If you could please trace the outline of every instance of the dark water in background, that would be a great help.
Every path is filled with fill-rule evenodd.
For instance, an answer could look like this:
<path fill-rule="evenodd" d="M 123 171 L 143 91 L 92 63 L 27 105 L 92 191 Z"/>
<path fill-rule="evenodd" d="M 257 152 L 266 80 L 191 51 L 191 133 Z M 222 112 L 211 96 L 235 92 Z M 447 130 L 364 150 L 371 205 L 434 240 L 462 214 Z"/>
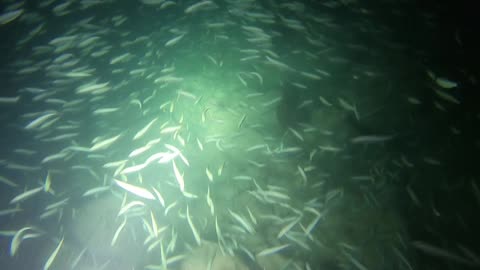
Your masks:
<path fill-rule="evenodd" d="M 474 185 L 478 186 L 478 162 L 480 114 L 478 81 L 478 44 L 474 8 L 469 2 L 437 1 L 379 1 L 338 3 L 336 8 L 326 8 L 324 3 L 305 0 L 306 14 L 322 17 L 326 14 L 338 26 L 331 29 L 321 29 L 317 33 L 328 46 L 351 63 L 347 64 L 322 63 L 319 68 L 327 71 L 332 75 L 321 82 L 308 82 L 310 91 L 301 91 L 288 85 L 288 81 L 301 81 L 301 75 L 288 73 L 281 76 L 282 85 L 275 91 L 298 91 L 300 99 L 316 99 L 318 92 L 329 101 L 352 93 L 363 117 L 357 121 L 352 115 L 341 116 L 343 123 L 336 134 L 338 140 L 366 134 L 395 134 L 395 139 L 380 146 L 348 145 L 348 153 L 353 159 L 326 157 L 321 163 L 349 193 L 361 196 L 370 188 L 380 202 L 379 212 L 397 211 L 403 223 L 402 234 L 408 236 L 407 241 L 421 241 L 462 255 L 459 245 L 466 247 L 478 255 L 480 197 L 475 197 Z M 203 33 L 200 24 L 206 17 L 184 16 L 183 9 L 193 3 L 189 1 L 180 1 L 166 12 L 143 5 L 137 1 L 118 1 L 74 12 L 62 17 L 53 16 L 48 8 L 41 9 L 30 3 L 24 3 L 25 10 L 39 13 L 40 21 L 30 24 L 18 21 L 0 26 L 0 66 L 1 96 L 16 96 L 21 88 L 36 85 L 47 90 L 52 84 L 44 74 L 36 72 L 25 76 L 15 75 L 18 68 L 14 63 L 20 60 L 28 60 L 33 46 L 45 43 L 68 30 L 69 25 L 94 14 L 99 21 L 120 14 L 129 19 L 114 31 L 131 31 L 130 37 L 150 35 L 152 39 L 160 39 L 157 52 L 162 54 L 165 32 L 159 28 L 174 21 L 180 26 L 190 20 L 198 20 L 198 24 L 192 23 L 185 39 L 200 39 Z M 37 145 L 31 134 L 22 130 L 27 122 L 22 114 L 43 110 L 45 106 L 23 98 L 18 104 L 0 104 L 1 146 L 1 163 L 0 174 L 12 179 L 30 178 L 29 188 L 43 181 L 46 169 L 42 168 L 35 172 L 12 171 L 4 167 L 11 161 L 38 166 L 45 154 L 31 159 L 27 157 L 18 158 L 11 153 L 16 148 L 32 148 L 39 152 L 52 153 L 48 145 Z M 191 65 L 192 61 L 201 59 L 195 52 L 215 48 L 216 57 L 225 59 L 225 69 L 229 69 L 228 60 L 237 57 L 234 52 L 249 43 L 233 42 L 227 47 L 202 40 L 180 48 L 177 56 L 170 51 L 162 59 L 145 59 L 148 65 L 162 67 L 173 60 L 186 77 L 202 71 L 200 65 Z M 265 29 L 274 29 L 283 35 L 274 38 L 272 49 L 280 55 L 280 61 L 302 67 L 303 61 L 296 50 L 315 50 L 298 31 L 277 25 L 266 25 Z M 414 269 L 479 269 L 479 261 L 472 267 L 438 254 L 429 254 L 410 247 L 407 252 L 410 263 Z M 447 91 L 460 101 L 460 105 L 440 101 L 447 111 L 440 111 L 434 106 L 438 99 L 431 87 L 432 83 L 426 74 L 427 69 L 458 83 L 459 87 Z M 110 125 L 108 121 L 96 122 L 86 114 L 97 108 L 84 103 L 85 119 L 76 119 L 82 122 L 82 137 L 77 140 L 87 145 L 95 136 L 111 129 L 113 135 L 121 131 L 119 125 Z M 21 207 L 27 210 L 21 216 L 0 216 L 0 230 L 11 230 L 38 223 L 35 217 L 42 209 L 33 202 L 28 201 Z M 371 163 L 377 163 L 387 176 L 386 186 L 360 186 L 349 178 L 371 167 Z M 89 65 L 96 68 L 96 74 L 107 81 L 130 80 L 123 74 L 110 74 L 108 60 L 123 53 L 124 49 L 114 46 L 105 58 L 92 59 Z M 0 254 L 2 269 L 34 269 L 35 263 L 28 267 L 21 261 L 7 257 L 11 237 L 1 237 Z M 46 31 L 25 45 L 19 47 L 16 42 L 42 21 Z M 19 187 L 15 190 L 1 186 L 0 209 L 10 208 L 9 200 L 24 189 Z M 399 168 L 392 160 L 397 160 L 403 155 L 416 164 L 413 168 Z M 275 1 L 257 1 L 258 5 L 274 12 L 280 9 Z M 56 221 L 41 222 L 49 235 L 56 235 Z M 140 78 L 132 78 L 130 82 L 138 91 L 150 86 Z M 104 40 L 112 45 L 120 42 L 116 33 L 106 33 Z M 399 261 L 383 264 L 388 269 L 409 269 Z M 413 106 L 405 101 L 408 96 L 417 96 L 423 104 Z M 109 102 L 119 105 L 128 95 L 119 96 L 111 95 Z M 298 14 L 281 11 L 284 16 L 309 21 Z M 423 161 L 426 156 L 440 161 L 441 165 L 432 165 Z M 414 191 L 420 202 L 416 205 L 407 191 L 407 187 Z M 229 4 L 218 1 L 218 12 L 224 13 Z M 348 222 L 362 224 L 362 216 L 352 214 L 352 219 Z M 302 118 L 303 113 L 298 114 L 282 109 L 283 114 Z M 371 70 L 382 75 L 369 77 L 362 72 Z M 239 29 L 225 33 L 232 37 L 240 33 Z M 246 23 L 238 16 L 231 19 L 240 24 Z M 281 105 L 287 108 L 292 107 L 286 98 Z M 460 36 L 461 44 L 455 40 L 456 33 Z M 315 31 L 315 25 L 307 24 L 309 29 Z M 344 206 L 343 212 L 354 211 Z M 452 133 L 452 126 L 461 133 Z M 83 186 L 76 181 L 73 187 Z M 313 263 L 315 255 L 308 255 Z M 356 269 L 352 264 L 345 269 Z M 311 269 L 324 269 L 313 265 Z M 375 222 L 383 222 L 379 216 Z"/>

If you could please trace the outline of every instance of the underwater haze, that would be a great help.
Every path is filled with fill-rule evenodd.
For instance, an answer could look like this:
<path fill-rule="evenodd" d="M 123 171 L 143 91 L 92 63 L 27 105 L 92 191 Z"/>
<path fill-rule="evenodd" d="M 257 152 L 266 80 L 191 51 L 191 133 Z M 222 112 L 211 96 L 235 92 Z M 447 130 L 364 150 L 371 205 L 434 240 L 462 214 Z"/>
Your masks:
<path fill-rule="evenodd" d="M 7 0 L 0 2 L 0 269 L 157 270 L 349 270 L 480 269 L 480 190 L 479 175 L 480 125 L 478 47 L 474 8 L 466 1 L 323 0 L 319 1 L 255 0 Z"/>

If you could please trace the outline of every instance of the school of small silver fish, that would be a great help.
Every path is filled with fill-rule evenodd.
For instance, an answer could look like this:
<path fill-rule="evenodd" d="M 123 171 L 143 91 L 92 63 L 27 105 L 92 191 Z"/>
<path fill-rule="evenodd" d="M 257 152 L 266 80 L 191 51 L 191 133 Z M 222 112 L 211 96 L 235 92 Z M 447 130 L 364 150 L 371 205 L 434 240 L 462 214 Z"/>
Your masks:
<path fill-rule="evenodd" d="M 14 48 L 2 68 L 9 75 L 0 95 L 2 138 L 0 162 L 0 269 L 228 269 L 434 269 L 424 265 L 480 268 L 480 251 L 469 238 L 443 238 L 443 231 L 436 231 L 435 224 L 462 224 L 452 228 L 473 236 L 478 230 L 468 222 L 468 213 L 479 213 L 480 195 L 478 175 L 460 176 L 450 167 L 462 160 L 460 147 L 479 148 L 478 140 L 467 146 L 461 137 L 469 131 L 449 113 L 463 106 L 462 92 L 467 84 L 459 76 L 434 66 L 419 65 L 412 69 L 423 70 L 410 81 L 392 75 L 394 70 L 411 69 L 383 59 L 383 54 L 404 55 L 409 45 L 390 36 L 395 28 L 375 23 L 375 9 L 354 0 L 301 1 L 221 0 L 142 0 L 138 1 L 94 0 L 45 0 L 29 3 L 19 0 L 2 3 L 0 10 L 0 31 L 8 31 Z M 424 186 L 441 185 L 447 194 L 465 194 L 466 212 L 451 210 L 449 199 Z M 480 113 L 469 118 L 479 127 Z M 452 42 L 464 46 L 458 34 Z M 445 129 L 436 133 L 429 124 Z M 425 107 L 430 114 L 420 116 Z M 430 13 L 424 20 L 435 20 Z M 426 217 L 415 220 L 420 212 Z"/>

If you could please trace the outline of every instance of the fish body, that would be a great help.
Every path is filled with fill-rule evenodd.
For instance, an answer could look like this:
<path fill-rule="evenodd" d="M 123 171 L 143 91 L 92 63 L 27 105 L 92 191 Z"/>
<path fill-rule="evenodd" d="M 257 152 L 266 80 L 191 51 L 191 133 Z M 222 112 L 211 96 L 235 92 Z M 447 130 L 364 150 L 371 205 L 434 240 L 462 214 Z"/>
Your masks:
<path fill-rule="evenodd" d="M 125 182 L 117 180 L 114 180 L 117 185 L 123 189 L 133 194 L 143 198 L 151 200 L 155 200 L 155 196 L 149 191 L 141 187 L 135 186 Z"/>

